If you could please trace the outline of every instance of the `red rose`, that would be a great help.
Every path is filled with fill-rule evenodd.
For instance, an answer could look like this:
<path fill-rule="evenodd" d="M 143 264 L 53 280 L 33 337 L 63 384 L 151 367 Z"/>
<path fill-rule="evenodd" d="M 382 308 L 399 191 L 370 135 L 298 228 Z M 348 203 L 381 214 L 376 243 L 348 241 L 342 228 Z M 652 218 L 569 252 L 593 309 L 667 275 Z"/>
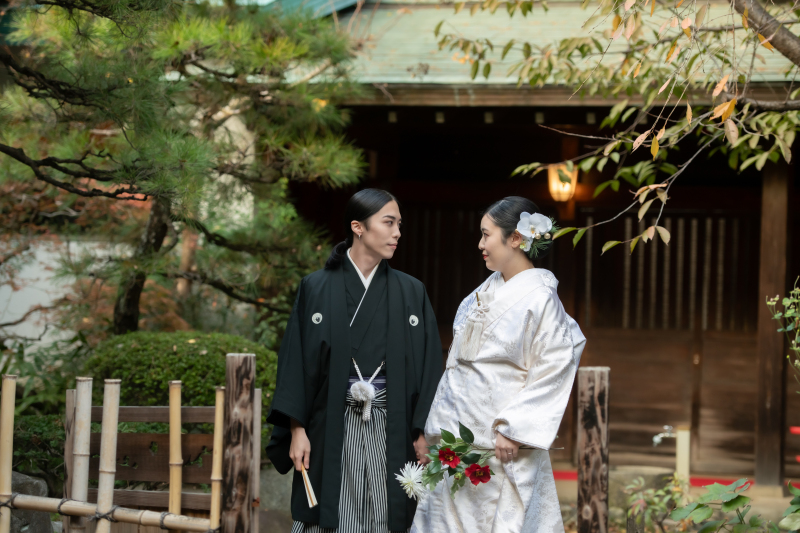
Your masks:
<path fill-rule="evenodd" d="M 487 483 L 491 477 L 489 465 L 482 467 L 477 464 L 472 464 L 466 469 L 464 473 L 476 487 L 480 483 Z"/>
<path fill-rule="evenodd" d="M 457 454 L 449 448 L 439 449 L 439 459 L 442 464 L 451 468 L 456 468 L 461 461 Z"/>

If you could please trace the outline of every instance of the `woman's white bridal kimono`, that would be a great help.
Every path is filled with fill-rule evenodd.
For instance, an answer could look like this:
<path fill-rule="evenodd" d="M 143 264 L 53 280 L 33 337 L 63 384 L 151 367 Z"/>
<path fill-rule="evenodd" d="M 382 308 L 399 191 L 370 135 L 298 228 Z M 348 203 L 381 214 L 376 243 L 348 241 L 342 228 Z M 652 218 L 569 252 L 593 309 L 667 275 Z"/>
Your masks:
<path fill-rule="evenodd" d="M 585 340 L 576 322 L 566 314 L 556 292 L 557 280 L 551 272 L 539 268 L 523 271 L 505 283 L 499 271 L 492 274 L 477 290 L 483 310 L 478 314 L 475 291 L 459 307 L 454 324 L 454 342 L 424 429 L 429 443 L 438 443 L 442 427 L 457 435 L 459 421 L 474 432 L 476 446 L 494 449 L 496 432 L 533 449 L 520 449 L 517 459 L 504 464 L 494 458 L 488 463 L 495 474 L 488 483 L 475 486 L 468 482 L 451 500 L 450 491 L 451 480 L 447 478 L 418 506 L 411 533 L 563 533 L 563 525 L 548 451 L 554 440 L 568 401 Z M 483 327 L 474 361 L 459 359 L 458 342 L 470 315 L 482 317 Z"/>

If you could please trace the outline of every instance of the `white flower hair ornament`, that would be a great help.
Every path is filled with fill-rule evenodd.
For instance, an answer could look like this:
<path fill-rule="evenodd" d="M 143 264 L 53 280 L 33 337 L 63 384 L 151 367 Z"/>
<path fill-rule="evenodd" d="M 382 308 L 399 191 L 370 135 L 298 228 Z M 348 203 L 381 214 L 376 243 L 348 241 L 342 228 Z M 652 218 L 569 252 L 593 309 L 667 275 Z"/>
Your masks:
<path fill-rule="evenodd" d="M 520 220 L 517 226 L 517 231 L 522 237 L 522 242 L 519 247 L 532 259 L 537 257 L 552 245 L 552 234 L 559 230 L 553 218 L 551 218 L 538 213 L 531 214 L 523 211 L 520 216 Z"/>

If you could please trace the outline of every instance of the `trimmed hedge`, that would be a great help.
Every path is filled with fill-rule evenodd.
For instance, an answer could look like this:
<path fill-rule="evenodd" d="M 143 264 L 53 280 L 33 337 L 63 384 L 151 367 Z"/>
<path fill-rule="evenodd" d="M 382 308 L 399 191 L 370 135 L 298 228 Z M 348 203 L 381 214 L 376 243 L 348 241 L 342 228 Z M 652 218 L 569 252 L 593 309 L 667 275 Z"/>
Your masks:
<path fill-rule="evenodd" d="M 168 405 L 168 381 L 181 380 L 183 385 L 183 405 L 194 406 L 212 406 L 215 401 L 215 387 L 225 385 L 225 356 L 229 353 L 256 353 L 256 388 L 262 388 L 263 407 L 262 411 L 264 419 L 274 392 L 277 368 L 277 354 L 253 342 L 237 336 L 217 333 L 210 334 L 188 331 L 172 332 L 136 332 L 110 338 L 98 345 L 84 367 L 84 374 L 95 378 L 93 390 L 95 405 L 101 405 L 103 392 L 102 380 L 112 378 L 122 379 L 120 405 L 137 405 L 141 406 Z"/>

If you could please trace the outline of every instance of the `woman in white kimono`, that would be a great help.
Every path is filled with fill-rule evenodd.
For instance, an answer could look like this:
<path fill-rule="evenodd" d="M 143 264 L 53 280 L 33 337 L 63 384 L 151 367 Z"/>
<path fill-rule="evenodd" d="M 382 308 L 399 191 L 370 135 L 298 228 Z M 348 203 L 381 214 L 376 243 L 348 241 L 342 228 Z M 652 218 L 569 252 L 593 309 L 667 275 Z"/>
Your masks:
<path fill-rule="evenodd" d="M 474 486 L 468 483 L 450 498 L 451 479 L 446 478 L 419 504 L 411 531 L 417 533 L 564 533 L 549 453 L 568 401 L 585 340 L 576 322 L 567 315 L 557 295 L 557 280 L 551 272 L 533 266 L 533 259 L 542 257 L 552 245 L 553 221 L 539 213 L 535 203 L 520 197 L 508 197 L 492 205 L 482 218 L 479 248 L 492 275 L 460 304 L 454 323 L 454 341 L 426 423 L 425 432 L 429 444 L 439 443 L 442 428 L 458 435 L 459 421 L 474 432 L 476 446 L 496 451 L 488 463 L 494 473 L 489 482 Z"/>

